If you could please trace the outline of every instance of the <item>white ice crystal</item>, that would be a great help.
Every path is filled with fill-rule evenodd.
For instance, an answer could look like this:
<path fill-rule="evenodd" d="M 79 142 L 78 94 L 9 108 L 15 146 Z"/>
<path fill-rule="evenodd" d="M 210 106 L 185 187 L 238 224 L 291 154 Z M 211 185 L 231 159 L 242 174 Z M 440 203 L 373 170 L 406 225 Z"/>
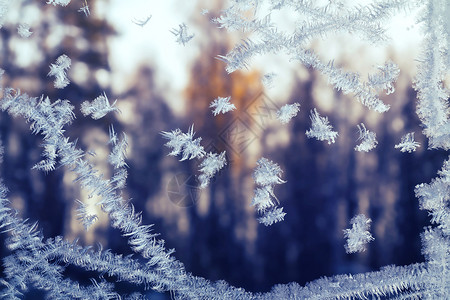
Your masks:
<path fill-rule="evenodd" d="M 235 105 L 229 102 L 231 98 L 232 97 L 218 97 L 210 103 L 210 108 L 215 108 L 211 111 L 214 115 L 215 116 L 220 113 L 224 114 L 224 113 L 235 110 L 236 109 Z"/>
<path fill-rule="evenodd" d="M 87 205 L 82 202 L 78 200 L 76 200 L 79 206 L 80 207 L 76 210 L 77 212 L 77 219 L 82 221 L 82 223 L 86 230 L 87 230 L 98 220 L 98 216 L 95 214 L 89 214 L 87 210 Z"/>
<path fill-rule="evenodd" d="M 287 214 L 283 212 L 283 207 L 275 207 L 264 213 L 263 217 L 258 218 L 258 221 L 266 226 L 269 226 L 273 224 L 284 220 L 284 216 Z"/>
<path fill-rule="evenodd" d="M 401 142 L 400 143 L 395 145 L 394 147 L 397 149 L 401 148 L 400 149 L 401 152 L 408 152 L 410 153 L 416 151 L 416 147 L 420 147 L 420 143 L 416 142 L 414 139 L 414 132 L 410 132 L 412 133 L 408 133 L 401 138 Z"/>
<path fill-rule="evenodd" d="M 256 210 L 263 216 L 257 220 L 264 225 L 268 226 L 283 220 L 286 213 L 283 212 L 283 208 L 276 207 L 278 200 L 273 191 L 274 185 L 285 183 L 280 177 L 282 170 L 277 164 L 263 157 L 257 161 L 257 166 L 254 171 L 253 176 L 255 182 L 257 186 L 255 189 L 251 205 L 256 207 Z"/>
<path fill-rule="evenodd" d="M 177 36 L 177 41 L 178 43 L 183 45 L 184 47 L 194 36 L 194 34 L 189 35 L 187 25 L 183 23 L 179 25 L 179 29 L 172 29 L 171 32 L 172 33 L 176 36 Z"/>
<path fill-rule="evenodd" d="M 119 111 L 117 107 L 115 107 L 117 100 L 116 100 L 111 104 L 110 104 L 105 92 L 104 93 L 96 98 L 91 102 L 87 101 L 84 101 L 81 105 L 81 110 L 84 116 L 92 115 L 92 118 L 97 120 L 105 116 L 107 113 L 115 111 Z"/>
<path fill-rule="evenodd" d="M 281 107 L 277 112 L 277 119 L 283 124 L 287 124 L 294 117 L 295 117 L 300 110 L 300 104 L 298 103 L 295 103 L 291 104 L 287 104 Z"/>
<path fill-rule="evenodd" d="M 329 122 L 327 117 L 321 117 L 315 107 L 311 112 L 310 118 L 312 122 L 311 128 L 305 132 L 309 139 L 313 137 L 321 141 L 327 140 L 329 145 L 330 144 L 335 142 L 335 139 L 339 134 L 331 129 L 333 129 Z"/>
<path fill-rule="evenodd" d="M 183 161 L 187 159 L 200 158 L 206 154 L 204 150 L 203 146 L 200 145 L 201 137 L 194 140 L 193 141 L 193 137 L 195 133 L 193 130 L 193 126 L 192 124 L 187 133 L 184 133 L 178 128 L 169 132 L 163 132 L 161 133 L 163 137 L 169 140 L 165 145 L 165 146 L 173 148 L 172 152 L 168 155 L 175 156 L 182 153 L 182 159 L 179 161 Z"/>
<path fill-rule="evenodd" d="M 200 172 L 203 173 L 199 175 L 199 179 L 201 184 L 199 188 L 205 188 L 209 183 L 211 178 L 221 169 L 226 165 L 225 152 L 224 150 L 220 155 L 216 153 L 209 152 L 203 160 L 200 165 Z"/>
<path fill-rule="evenodd" d="M 55 76 L 55 79 L 54 84 L 55 88 L 61 89 L 67 86 L 70 82 L 68 78 L 66 73 L 67 69 L 69 69 L 71 64 L 71 60 L 67 55 L 63 54 L 64 55 L 59 56 L 56 61 L 56 64 L 51 64 L 50 67 L 50 71 L 47 76 Z"/>
<path fill-rule="evenodd" d="M 362 122 L 361 125 L 357 125 L 358 127 L 359 132 L 359 136 L 358 140 L 362 142 L 354 148 L 357 151 L 363 152 L 361 151 L 367 152 L 373 149 L 377 146 L 378 142 L 376 139 L 376 134 L 366 129 L 365 125 Z"/>
<path fill-rule="evenodd" d="M 369 242 L 373 241 L 374 239 L 369 231 L 370 227 L 371 220 L 364 215 L 360 214 L 351 219 L 350 224 L 351 222 L 352 228 L 350 229 L 344 229 L 344 237 L 347 238 L 347 242 L 345 246 L 346 252 L 349 253 L 361 252 L 365 250 L 365 245 Z"/>

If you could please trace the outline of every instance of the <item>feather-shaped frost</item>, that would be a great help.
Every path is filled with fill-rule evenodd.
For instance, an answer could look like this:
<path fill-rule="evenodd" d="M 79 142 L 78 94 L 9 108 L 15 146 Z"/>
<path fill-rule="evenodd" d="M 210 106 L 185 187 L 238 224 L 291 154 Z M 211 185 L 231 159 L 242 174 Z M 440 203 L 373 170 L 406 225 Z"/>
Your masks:
<path fill-rule="evenodd" d="M 263 217 L 258 218 L 258 221 L 266 226 L 269 226 L 273 224 L 284 220 L 284 216 L 287 214 L 283 212 L 283 207 L 275 207 L 264 213 Z"/>
<path fill-rule="evenodd" d="M 358 127 L 359 132 L 359 136 L 358 140 L 362 142 L 354 148 L 357 151 L 363 152 L 361 151 L 367 152 L 373 149 L 377 146 L 378 142 L 376 139 L 376 134 L 366 129 L 365 125 L 362 122 L 361 125 L 357 125 Z"/>
<path fill-rule="evenodd" d="M 218 97 L 210 103 L 210 108 L 215 108 L 211 111 L 214 115 L 215 116 L 220 113 L 224 114 L 224 113 L 235 110 L 236 109 L 235 105 L 229 102 L 231 98 L 232 97 Z"/>
<path fill-rule="evenodd" d="M 287 104 L 282 106 L 277 112 L 277 119 L 283 124 L 287 124 L 294 117 L 295 117 L 300 110 L 300 104 L 298 103 L 295 103 L 291 104 Z"/>
<path fill-rule="evenodd" d="M 312 123 L 311 128 L 305 132 L 308 138 L 315 138 L 320 141 L 324 141 L 324 140 L 328 141 L 328 144 L 334 143 L 335 139 L 339 134 L 331 129 L 333 129 L 329 122 L 327 117 L 321 117 L 315 107 L 311 112 L 310 118 Z"/>
<path fill-rule="evenodd" d="M 183 23 L 179 25 L 179 29 L 172 29 L 171 32 L 173 34 L 177 37 L 177 40 L 176 41 L 184 46 L 194 37 L 194 34 L 189 34 L 188 31 L 187 25 Z"/>
<path fill-rule="evenodd" d="M 273 191 L 274 185 L 285 183 L 280 177 L 282 171 L 278 164 L 275 163 L 263 157 L 257 161 L 257 166 L 254 171 L 253 176 L 255 182 L 258 187 L 255 189 L 255 193 L 251 205 L 256 207 L 257 211 L 263 216 L 257 220 L 267 226 L 272 225 L 272 224 L 283 220 L 286 213 L 284 213 L 282 208 L 277 208 L 275 205 L 279 203 Z"/>
<path fill-rule="evenodd" d="M 369 231 L 370 227 L 371 220 L 364 215 L 360 214 L 351 219 L 350 223 L 352 225 L 351 229 L 344 229 L 344 236 L 347 240 L 345 247 L 346 251 L 348 254 L 352 253 L 365 251 L 365 245 L 369 242 L 373 241 L 374 239 Z"/>
<path fill-rule="evenodd" d="M 203 160 L 200 165 L 200 172 L 203 173 L 199 175 L 199 179 L 201 184 L 199 188 L 205 188 L 209 183 L 211 178 L 221 169 L 226 165 L 225 152 L 224 150 L 220 155 L 216 153 L 209 152 Z"/>
<path fill-rule="evenodd" d="M 197 157 L 201 158 L 206 154 L 203 147 L 204 146 L 200 146 L 201 138 L 193 139 L 195 132 L 193 132 L 193 124 L 189 129 L 187 133 L 184 133 L 179 129 L 172 130 L 171 132 L 163 132 L 161 133 L 163 137 L 170 140 L 164 145 L 168 147 L 173 148 L 172 152 L 168 155 L 175 156 L 182 154 L 182 159 L 179 161 L 183 161 L 187 159 L 192 159 Z"/>
<path fill-rule="evenodd" d="M 78 200 L 76 200 L 79 205 L 79 207 L 77 210 L 77 219 L 80 220 L 85 228 L 86 232 L 88 230 L 90 226 L 94 224 L 98 219 L 98 216 L 95 214 L 89 214 L 87 210 L 87 206 L 82 202 Z"/>
<path fill-rule="evenodd" d="M 112 151 L 109 156 L 108 158 L 108 162 L 116 169 L 124 167 L 128 167 L 125 161 L 126 157 L 126 152 L 128 144 L 127 137 L 124 132 L 123 134 L 123 138 L 118 143 L 114 144 Z"/>
<path fill-rule="evenodd" d="M 115 107 L 117 100 L 116 100 L 111 104 L 110 104 L 105 92 L 104 93 L 96 98 L 91 102 L 87 101 L 84 101 L 81 105 L 81 112 L 86 116 L 91 115 L 92 118 L 97 120 L 103 117 L 110 112 L 117 111 L 119 111 L 117 107 Z"/>
<path fill-rule="evenodd" d="M 285 183 L 280 177 L 282 171 L 278 164 L 275 163 L 263 157 L 258 160 L 257 165 L 254 171 L 253 177 L 256 184 L 263 186 L 268 186 L 266 185 L 272 186 L 276 184 L 280 184 Z"/>
<path fill-rule="evenodd" d="M 67 71 L 70 67 L 71 64 L 71 60 L 67 55 L 63 54 L 57 58 L 56 63 L 50 65 L 50 71 L 47 76 L 55 76 L 55 80 L 54 83 L 55 88 L 61 89 L 67 86 L 70 82 L 68 78 L 67 77 Z"/>
<path fill-rule="evenodd" d="M 401 141 L 400 143 L 395 145 L 395 149 L 400 149 L 401 152 L 408 152 L 410 153 L 416 151 L 416 147 L 420 147 L 420 143 L 416 142 L 414 139 L 414 132 L 410 132 L 412 133 L 407 133 L 406 135 L 402 136 Z"/>

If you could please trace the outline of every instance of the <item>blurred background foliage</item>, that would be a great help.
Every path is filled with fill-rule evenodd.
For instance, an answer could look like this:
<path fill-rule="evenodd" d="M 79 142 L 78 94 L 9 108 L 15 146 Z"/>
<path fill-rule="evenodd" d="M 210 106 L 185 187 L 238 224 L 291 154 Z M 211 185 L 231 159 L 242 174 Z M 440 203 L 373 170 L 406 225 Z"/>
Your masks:
<path fill-rule="evenodd" d="M 51 100 L 69 99 L 75 107 L 76 119 L 66 132 L 83 149 L 97 153 L 88 157 L 107 178 L 112 170 L 106 163 L 109 124 L 114 124 L 116 132 L 126 132 L 130 143 L 128 155 L 129 175 L 125 195 L 143 215 L 144 224 L 153 223 L 168 247 L 177 249 L 175 256 L 185 264 L 187 271 L 211 280 L 222 279 L 251 291 L 268 291 L 273 284 L 295 281 L 302 284 L 323 276 L 370 271 L 389 264 L 403 265 L 423 261 L 420 251 L 420 233 L 429 220 L 426 213 L 419 210 L 413 191 L 416 184 L 431 181 L 446 155 L 443 151 L 428 151 L 415 111 L 416 92 L 411 88 L 415 68 L 407 61 L 414 56 L 394 47 L 384 49 L 381 62 L 388 58 L 399 64 L 402 71 L 396 85 L 396 93 L 381 98 L 392 106 L 390 111 L 382 115 L 366 110 L 350 96 L 333 90 L 322 76 L 314 71 L 286 61 L 280 64 L 285 70 L 274 79 L 274 89 L 269 89 L 261 84 L 265 64 L 258 63 L 251 70 L 226 74 L 224 63 L 214 58 L 228 52 L 241 35 L 232 35 L 216 27 L 209 19 L 217 16 L 222 5 L 219 0 L 214 6 L 198 0 L 191 17 L 176 21 L 177 16 L 157 14 L 157 3 L 145 3 L 153 18 L 142 28 L 132 23 L 127 11 L 122 11 L 122 20 L 117 20 L 117 12 L 125 6 L 120 0 L 88 1 L 91 13 L 88 17 L 77 11 L 85 2 L 75 1 L 65 8 L 48 5 L 43 1 L 16 1 L 1 31 L 0 60 L 5 73 L 1 83 L 33 96 L 49 96 Z M 117 253 L 130 254 L 126 239 L 109 226 L 107 217 L 77 184 L 68 169 L 60 168 L 47 174 L 30 169 L 40 158 L 40 136 L 32 136 L 24 120 L 0 114 L 0 130 L 5 152 L 1 175 L 9 189 L 12 205 L 25 219 L 38 220 L 45 237 L 61 235 L 70 240 L 79 237 L 81 245 L 99 243 Z M 206 150 L 227 151 L 228 164 L 205 190 L 197 190 L 198 161 L 179 162 L 178 158 L 165 156 L 169 153 L 159 132 L 179 128 L 185 132 L 192 123 Z M 286 183 L 277 187 L 275 192 L 287 214 L 283 222 L 267 227 L 257 223 L 254 208 L 250 206 L 253 190 L 252 171 L 261 155 L 281 165 Z M 362 212 L 372 219 L 372 233 L 375 239 L 364 253 L 345 255 L 343 233 L 352 217 Z M 372 63 L 370 46 L 347 46 L 348 36 L 333 42 L 343 49 L 334 62 L 365 74 Z M 309 111 L 315 107 L 327 117 L 340 135 L 333 145 L 306 138 L 305 132 L 310 126 Z M 105 91 L 111 101 L 117 99 L 121 114 L 109 115 L 98 121 L 83 117 L 79 111 L 81 102 L 93 99 Z M 73 59 L 69 73 L 70 85 L 62 90 L 53 88 L 53 80 L 47 76 L 50 66 L 63 53 Z M 367 154 L 354 151 L 358 135 L 356 125 L 362 122 L 377 135 L 378 147 Z M 75 199 L 79 199 L 99 214 L 100 220 L 86 233 L 77 219 Z M 302 109 L 289 125 L 282 126 L 275 118 L 275 110 L 285 104 L 299 101 Z M 230 96 L 238 110 L 214 118 L 208 107 L 213 98 Z M 185 47 L 177 44 L 169 30 L 185 21 L 197 36 Z M 416 153 L 402 153 L 394 148 L 404 133 L 415 131 L 421 146 Z M 128 44 L 127 35 L 131 32 L 147 46 L 138 55 L 117 48 L 119 43 L 139 51 L 139 44 Z M 28 22 L 33 33 L 27 40 L 17 35 L 17 24 Z M 331 51 L 326 42 L 312 41 L 310 46 L 320 53 Z M 75 276 L 86 279 L 95 275 L 72 270 Z M 164 73 L 172 68 L 181 72 L 177 78 Z M 139 0 L 126 5 L 139 13 Z M 179 56 L 185 53 L 187 62 L 181 67 Z M 153 46 L 168 57 L 154 55 Z M 200 13 L 203 7 L 211 12 L 205 16 Z M 152 32 L 157 32 L 165 39 L 158 40 Z M 262 58 L 275 60 L 275 65 L 284 58 Z M 9 252 L 2 247 L 2 258 Z M 187 5 L 169 0 L 172 5 Z"/>

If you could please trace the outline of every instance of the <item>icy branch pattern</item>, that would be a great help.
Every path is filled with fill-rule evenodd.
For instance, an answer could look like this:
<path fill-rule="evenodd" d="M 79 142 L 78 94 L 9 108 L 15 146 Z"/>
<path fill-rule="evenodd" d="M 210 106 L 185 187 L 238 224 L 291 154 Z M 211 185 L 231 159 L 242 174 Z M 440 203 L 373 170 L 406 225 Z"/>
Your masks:
<path fill-rule="evenodd" d="M 206 188 L 209 184 L 212 177 L 221 169 L 226 165 L 225 152 L 224 150 L 220 155 L 216 153 L 206 153 L 202 145 L 200 143 L 202 138 L 192 139 L 195 133 L 193 130 L 193 126 L 192 124 L 187 133 L 184 133 L 178 128 L 169 132 L 163 132 L 161 133 L 164 138 L 170 140 L 164 145 L 174 149 L 167 155 L 176 156 L 180 154 L 182 155 L 181 161 L 188 159 L 190 160 L 194 158 L 203 159 L 199 166 L 201 174 L 199 176 L 200 188 Z"/>
<path fill-rule="evenodd" d="M 227 164 L 225 156 L 225 150 L 221 154 L 213 153 L 209 152 L 203 160 L 200 165 L 200 170 L 201 174 L 199 176 L 200 183 L 200 188 L 204 188 L 207 187 L 211 179 L 220 170 Z"/>
<path fill-rule="evenodd" d="M 79 246 L 76 241 L 69 242 L 60 237 L 45 240 L 36 223 L 21 219 L 9 206 L 6 187 L 0 182 L 0 229 L 9 236 L 4 242 L 11 254 L 3 259 L 4 278 L 0 279 L 0 297 L 10 299 L 21 299 L 29 287 L 42 291 L 48 299 L 140 299 L 145 297 L 138 292 L 128 296 L 117 294 L 115 283 L 102 279 L 102 275 L 158 291 L 168 291 L 177 299 L 363 299 L 370 298 L 425 299 L 447 299 L 450 294 L 450 208 L 450 157 L 444 164 L 437 177 L 430 182 L 417 185 L 415 191 L 421 208 L 428 211 L 433 226 L 427 227 L 421 237 L 425 262 L 402 267 L 387 266 L 378 271 L 352 275 L 340 275 L 318 279 L 303 287 L 295 283 L 275 285 L 268 293 L 253 293 L 231 286 L 224 281 L 212 282 L 185 272 L 183 265 L 172 256 L 174 249 L 167 249 L 152 229 L 152 225 L 143 225 L 141 216 L 122 192 L 126 179 L 126 134 L 119 139 L 112 126 L 110 130 L 111 153 L 108 159 L 115 172 L 110 180 L 106 179 L 86 160 L 84 151 L 66 136 L 64 127 L 70 124 L 74 118 L 73 107 L 67 99 L 51 102 L 48 97 L 33 98 L 12 88 L 3 88 L 0 109 L 14 116 L 24 116 L 33 133 L 42 135 L 43 159 L 34 166 L 48 173 L 58 166 L 67 166 L 76 176 L 76 182 L 100 199 L 98 203 L 109 216 L 112 226 L 119 229 L 127 239 L 132 250 L 141 256 L 137 259 L 130 256 L 124 257 L 107 250 Z M 333 62 L 324 63 L 311 51 L 304 48 L 314 38 L 342 31 L 359 34 L 368 41 L 376 43 L 385 40 L 383 25 L 392 14 L 412 6 L 423 6 L 419 20 L 423 25 L 425 37 L 415 87 L 418 93 L 417 112 L 424 128 L 423 133 L 429 140 L 430 148 L 450 149 L 449 92 L 443 85 L 443 79 L 449 69 L 449 6 L 446 0 L 411 1 L 407 0 L 378 1 L 373 4 L 349 8 L 341 1 L 331 1 L 324 7 L 313 1 L 271 0 L 269 4 L 274 9 L 287 8 L 304 16 L 291 35 L 279 31 L 268 16 L 259 19 L 257 14 L 259 7 L 265 4 L 263 0 L 229 0 L 232 4 L 216 21 L 219 26 L 256 35 L 220 58 L 228 63 L 227 70 L 232 71 L 248 66 L 252 57 L 260 54 L 284 52 L 328 77 L 331 84 L 345 93 L 353 93 L 361 103 L 378 112 L 386 111 L 390 108 L 378 98 L 377 93 L 384 89 L 388 95 L 393 92 L 398 69 L 391 61 L 380 67 L 378 73 L 369 75 L 367 82 L 362 82 L 357 73 L 347 72 L 334 66 Z M 258 220 L 267 226 L 280 221 L 286 216 L 273 193 L 274 185 L 283 183 L 280 166 L 262 157 L 254 173 L 256 188 L 252 203 L 263 216 Z M 225 163 L 224 154 L 206 153 L 195 138 L 192 126 L 187 134 L 178 130 L 162 133 L 169 141 L 166 145 L 173 148 L 172 155 L 182 154 L 182 159 L 204 158 L 200 169 L 207 183 Z M 361 251 L 366 243 L 373 239 L 369 231 L 370 219 L 360 214 L 351 220 L 352 228 L 346 230 L 347 252 Z M 309 135 L 333 142 L 337 135 L 326 118 L 320 117 L 315 108 L 311 118 L 313 123 Z M 99 273 L 100 280 L 91 279 L 91 284 L 81 285 L 64 273 L 68 265 Z M 68 84 L 66 73 L 71 60 L 64 56 L 52 66 L 49 75 L 55 76 L 55 87 L 61 88 Z M 395 147 L 410 152 L 419 146 L 410 133 Z M 96 217 L 87 213 L 86 205 L 80 204 L 78 211 L 80 220 L 87 229 Z M 10 3 L 0 0 L 0 25 Z M 48 4 L 66 6 L 71 0 L 48 0 Z M 360 132 L 363 137 L 368 131 L 361 123 Z M 186 33 L 188 39 L 179 37 L 180 42 L 184 44 L 192 38 Z M 108 103 L 89 113 L 93 115 Z"/>
<path fill-rule="evenodd" d="M 378 112 L 384 112 L 389 109 L 389 105 L 384 104 L 376 94 L 380 91 L 386 89 L 388 95 L 394 91 L 394 83 L 399 73 L 397 66 L 393 62 L 388 62 L 380 68 L 380 74 L 370 75 L 368 82 L 361 82 L 359 74 L 345 71 L 334 66 L 334 62 L 323 63 L 311 50 L 306 48 L 307 43 L 316 37 L 323 38 L 333 33 L 342 32 L 358 33 L 364 38 L 373 43 L 381 42 L 386 40 L 385 31 L 382 26 L 384 22 L 391 14 L 408 5 L 407 1 L 394 1 L 371 5 L 359 8 L 350 8 L 343 5 L 338 9 L 332 9 L 328 6 L 322 7 L 316 5 L 311 1 L 298 1 L 286 0 L 284 1 L 272 1 L 272 9 L 280 9 L 284 7 L 288 7 L 304 16 L 305 21 L 299 23 L 292 34 L 285 33 L 277 28 L 277 24 L 272 22 L 269 15 L 259 17 L 257 10 L 258 4 L 242 1 L 249 5 L 243 5 L 240 0 L 221 12 L 221 16 L 212 20 L 221 28 L 225 28 L 231 31 L 241 30 L 252 34 L 240 44 L 236 45 L 228 54 L 216 56 L 227 64 L 226 70 L 230 73 L 240 69 L 248 68 L 251 58 L 255 56 L 271 53 L 284 53 L 327 76 L 331 84 L 345 93 L 352 93 L 363 105 Z M 248 17 L 247 10 L 251 7 L 256 10 L 252 17 Z"/>

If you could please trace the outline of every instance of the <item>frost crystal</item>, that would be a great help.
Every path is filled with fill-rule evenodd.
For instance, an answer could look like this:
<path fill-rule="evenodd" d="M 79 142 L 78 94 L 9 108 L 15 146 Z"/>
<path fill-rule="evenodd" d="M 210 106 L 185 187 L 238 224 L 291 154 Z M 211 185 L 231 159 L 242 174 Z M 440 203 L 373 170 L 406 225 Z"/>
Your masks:
<path fill-rule="evenodd" d="M 392 94 L 395 90 L 393 84 L 396 80 L 400 72 L 400 71 L 397 65 L 390 61 L 389 61 L 383 66 L 379 66 L 380 74 L 369 75 L 368 82 L 375 89 L 379 91 L 386 90 L 386 95 Z"/>
<path fill-rule="evenodd" d="M 194 36 L 194 34 L 190 35 L 188 33 L 186 24 L 183 23 L 179 25 L 179 29 L 172 29 L 171 32 L 172 33 L 176 36 L 177 36 L 177 41 L 179 44 L 183 44 L 183 46 L 191 40 Z"/>
<path fill-rule="evenodd" d="M 416 151 L 416 147 L 420 147 L 420 143 L 416 142 L 414 139 L 414 132 L 410 132 L 412 133 L 408 133 L 401 138 L 401 142 L 393 147 L 397 148 L 395 149 L 401 148 L 400 151 L 403 152 L 408 152 L 410 153 Z"/>
<path fill-rule="evenodd" d="M 84 101 L 81 105 L 81 112 L 82 112 L 84 116 L 92 115 L 91 117 L 96 120 L 101 118 L 103 117 L 108 113 L 114 111 L 119 111 L 117 107 L 115 107 L 117 100 L 114 101 L 112 105 L 110 104 L 105 92 L 101 95 L 96 98 L 91 102 L 87 101 Z"/>
<path fill-rule="evenodd" d="M 280 184 L 285 183 L 279 176 L 281 175 L 282 171 L 279 165 L 263 157 L 257 161 L 257 167 L 254 171 L 253 177 L 256 184 L 263 186 L 268 186 L 266 185 L 272 186 L 276 184 Z"/>
<path fill-rule="evenodd" d="M 344 230 L 344 237 L 347 238 L 347 242 L 345 246 L 346 251 L 348 254 L 352 253 L 365 251 L 365 244 L 374 240 L 374 239 L 368 230 L 370 229 L 371 220 L 364 215 L 360 214 L 352 218 L 350 222 L 353 228 Z"/>
<path fill-rule="evenodd" d="M 311 112 L 310 118 L 312 122 L 311 129 L 306 131 L 307 138 L 311 138 L 313 137 L 321 141 L 327 140 L 329 144 L 334 143 L 335 139 L 338 135 L 338 133 L 332 130 L 332 126 L 330 125 L 327 117 L 321 117 L 318 113 L 315 107 Z"/>
<path fill-rule="evenodd" d="M 215 108 L 211 111 L 214 115 L 215 116 L 220 113 L 224 114 L 224 113 L 235 110 L 236 109 L 235 105 L 229 102 L 231 98 L 232 97 L 219 97 L 214 100 L 211 103 L 209 107 L 211 108 Z"/>
<path fill-rule="evenodd" d="M 128 144 L 127 137 L 123 132 L 123 137 L 121 141 L 117 143 L 114 144 L 112 151 L 109 156 L 108 158 L 108 162 L 116 169 L 124 167 L 128 167 L 125 161 L 126 157 L 126 152 Z"/>
<path fill-rule="evenodd" d="M 278 200 L 274 194 L 273 189 L 275 184 L 279 184 L 286 183 L 279 176 L 281 175 L 282 171 L 280 167 L 275 163 L 263 157 L 257 161 L 257 168 L 255 168 L 253 176 L 255 182 L 258 186 L 255 190 L 255 194 L 252 200 L 252 206 L 255 206 L 258 212 L 262 214 L 262 217 L 258 219 L 259 222 L 267 226 L 268 226 L 283 220 L 286 213 L 283 212 L 282 209 L 275 206 L 278 202 Z"/>
<path fill-rule="evenodd" d="M 70 3 L 71 0 L 50 0 L 45 3 L 50 4 L 51 4 L 55 6 L 57 5 L 66 6 Z"/>
<path fill-rule="evenodd" d="M 376 134 L 366 129 L 365 125 L 362 122 L 361 125 L 362 126 L 358 125 L 359 135 L 358 141 L 359 140 L 362 142 L 354 148 L 357 151 L 363 152 L 361 151 L 367 152 L 373 149 L 377 146 L 378 142 L 376 139 Z"/>
<path fill-rule="evenodd" d="M 87 206 L 82 202 L 78 200 L 76 200 L 79 205 L 79 207 L 77 210 L 77 219 L 82 221 L 83 226 L 84 226 L 86 231 L 88 230 L 90 226 L 98 220 L 98 216 L 95 214 L 88 214 L 87 210 Z"/>
<path fill-rule="evenodd" d="M 55 76 L 54 86 L 57 88 L 61 89 L 67 86 L 70 82 L 68 78 L 67 77 L 66 70 L 70 68 L 71 63 L 71 59 L 66 55 L 64 54 L 60 56 L 56 59 L 56 64 L 51 64 L 50 67 L 50 71 L 47 76 Z"/>
<path fill-rule="evenodd" d="M 200 165 L 200 172 L 203 173 L 199 176 L 200 184 L 201 182 L 200 188 L 205 188 L 209 183 L 211 178 L 221 169 L 226 165 L 225 153 L 227 152 L 223 151 L 219 156 L 217 153 L 213 153 L 209 152 L 203 160 L 201 164 Z"/>
<path fill-rule="evenodd" d="M 88 4 L 87 4 L 85 0 L 85 5 L 78 10 L 78 12 L 82 12 L 84 13 L 86 17 L 90 15 L 90 12 Z"/>
<path fill-rule="evenodd" d="M 283 207 L 276 207 L 268 211 L 260 218 L 258 218 L 258 221 L 266 226 L 269 226 L 273 224 L 284 220 L 284 216 L 287 214 L 283 212 Z"/>
<path fill-rule="evenodd" d="M 33 33 L 30 31 L 30 27 L 29 24 L 23 23 L 24 24 L 19 24 L 17 29 L 20 36 L 24 38 L 28 38 Z"/>
<path fill-rule="evenodd" d="M 300 104 L 298 103 L 295 103 L 291 104 L 287 104 L 281 107 L 277 112 L 277 119 L 283 124 L 287 124 L 294 117 L 295 117 L 300 110 Z"/>
<path fill-rule="evenodd" d="M 172 130 L 171 132 L 163 132 L 161 133 L 163 137 L 169 140 L 165 145 L 165 146 L 173 148 L 172 152 L 168 155 L 175 156 L 182 153 L 182 159 L 179 161 L 183 161 L 187 159 L 192 159 L 198 157 L 200 158 L 206 155 L 203 146 L 200 146 L 201 138 L 193 139 L 194 134 L 192 125 L 189 129 L 187 133 L 184 133 L 179 129 Z"/>

